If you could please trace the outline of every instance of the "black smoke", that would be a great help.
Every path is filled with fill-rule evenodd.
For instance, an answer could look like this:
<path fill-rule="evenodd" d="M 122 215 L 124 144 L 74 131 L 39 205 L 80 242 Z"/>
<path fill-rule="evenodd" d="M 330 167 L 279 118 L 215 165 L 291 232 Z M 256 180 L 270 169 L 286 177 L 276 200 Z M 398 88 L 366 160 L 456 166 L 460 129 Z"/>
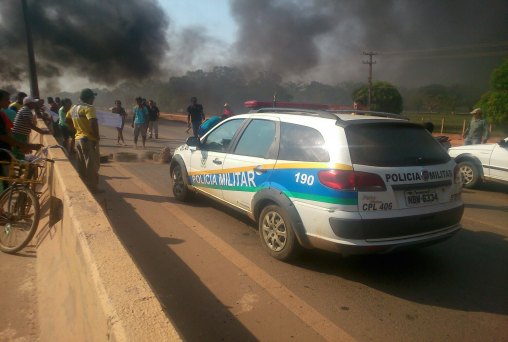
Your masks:
<path fill-rule="evenodd" d="M 166 32 L 169 20 L 156 0 L 125 0 L 119 1 L 103 0 L 27 0 L 29 17 L 38 67 L 39 78 L 55 78 L 70 72 L 94 82 L 111 85 L 123 80 L 139 80 L 156 75 L 159 71 L 159 66 L 169 48 L 166 38 Z M 26 44 L 21 1 L 0 1 L 0 45 L 2 49 L 0 76 L 4 81 L 18 81 L 27 79 L 27 69 Z"/>
<path fill-rule="evenodd" d="M 425 0 L 378 0 L 313 0 L 230 0 L 233 16 L 240 27 L 237 45 L 238 60 L 244 60 L 248 65 L 272 68 L 284 75 L 291 77 L 309 74 L 319 80 L 337 81 L 366 79 L 367 67 L 361 63 L 368 59 L 361 55 L 363 51 L 381 53 L 373 58 L 377 63 L 374 67 L 374 77 L 406 84 L 419 84 L 443 82 L 487 82 L 491 70 L 508 56 L 508 1 L 504 0 Z"/>
<path fill-rule="evenodd" d="M 334 14 L 326 9 L 331 5 L 323 3 L 308 5 L 308 1 L 284 1 L 258 0 L 254 1 L 244 0 L 234 0 L 230 2 L 233 15 L 240 26 L 239 37 L 236 47 L 241 54 L 244 62 L 259 65 L 267 69 L 275 70 L 281 74 L 294 73 L 305 71 L 319 63 L 319 51 L 315 40 L 321 35 L 331 32 L 337 24 Z"/>

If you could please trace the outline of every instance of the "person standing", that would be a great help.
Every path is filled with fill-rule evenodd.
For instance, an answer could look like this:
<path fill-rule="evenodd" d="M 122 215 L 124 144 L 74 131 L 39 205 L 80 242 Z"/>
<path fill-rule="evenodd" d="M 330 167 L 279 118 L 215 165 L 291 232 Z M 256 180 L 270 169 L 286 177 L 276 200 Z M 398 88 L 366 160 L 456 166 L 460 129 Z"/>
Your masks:
<path fill-rule="evenodd" d="M 75 131 L 69 127 L 66 120 L 66 116 L 67 112 L 71 109 L 72 105 L 72 101 L 68 98 L 64 98 L 61 103 L 61 107 L 58 109 L 59 119 L 59 128 L 62 134 L 64 146 L 67 151 L 71 154 L 75 154 Z"/>
<path fill-rule="evenodd" d="M 36 126 L 36 122 L 34 118 L 34 114 L 32 112 L 39 104 L 39 100 L 36 100 L 28 96 L 23 99 L 23 105 L 18 112 L 13 123 L 12 134 L 15 139 L 25 144 L 27 144 L 29 140 L 29 136 L 32 130 L 33 130 L 41 134 L 48 134 L 51 132 L 49 130 L 40 128 Z M 24 159 L 24 154 L 18 149 L 13 147 L 13 152 L 17 157 L 19 159 Z"/>
<path fill-rule="evenodd" d="M 141 97 L 137 97 L 136 100 L 137 105 L 133 109 L 133 119 L 132 126 L 134 129 L 134 142 L 136 150 L 138 147 L 137 143 L 139 135 L 141 134 L 143 148 L 145 148 L 146 138 L 146 129 L 148 114 L 148 110 L 143 104 L 143 100 Z"/>
<path fill-rule="evenodd" d="M 198 137 L 199 129 L 199 127 L 204 120 L 205 118 L 204 110 L 202 105 L 197 103 L 197 98 L 192 96 L 190 100 L 191 104 L 187 107 L 188 118 L 187 122 L 189 127 L 190 127 L 192 123 L 193 136 Z"/>
<path fill-rule="evenodd" d="M 11 134 L 12 127 L 12 123 L 5 112 L 9 104 L 9 98 L 10 94 L 6 91 L 0 88 L 0 148 L 8 150 L 15 147 L 24 152 L 29 152 L 32 150 L 37 150 L 43 146 L 39 144 L 25 144 L 13 138 Z M 6 176 L 8 173 L 9 165 L 4 164 L 0 166 L 0 176 Z M 7 152 L 0 151 L 0 161 L 10 161 L 11 159 Z M 5 182 L 0 181 L 0 193 L 9 185 Z"/>
<path fill-rule="evenodd" d="M 148 138 L 152 138 L 153 134 L 155 137 L 155 139 L 158 139 L 158 121 L 160 114 L 160 112 L 158 108 L 153 100 L 149 100 L 147 110 L 148 108 L 149 116 L 148 137 Z"/>
<path fill-rule="evenodd" d="M 115 107 L 112 108 L 112 113 L 115 113 L 121 116 L 121 126 L 117 128 L 117 144 L 120 145 L 121 140 L 123 145 L 126 145 L 123 135 L 123 130 L 125 123 L 127 115 L 126 111 L 125 110 L 122 106 L 122 104 L 120 100 L 115 100 Z"/>
<path fill-rule="evenodd" d="M 18 112 L 21 108 L 23 105 L 23 100 L 26 96 L 27 98 L 27 94 L 23 92 L 19 92 L 16 97 L 16 101 L 14 102 L 9 105 L 9 109 L 13 110 L 16 112 Z"/>
<path fill-rule="evenodd" d="M 463 137 L 464 139 L 464 145 L 479 144 L 486 143 L 488 139 L 489 135 L 489 130 L 487 122 L 482 118 L 482 112 L 480 108 L 476 108 L 470 113 L 473 117 L 470 122 L 468 127 L 464 133 Z"/>
<path fill-rule="evenodd" d="M 55 113 L 58 113 L 59 108 L 57 103 L 56 103 L 52 97 L 47 97 L 47 101 L 49 108 L 49 110 Z"/>
<path fill-rule="evenodd" d="M 10 126 L 11 126 L 15 119 L 17 112 L 9 108 L 10 104 L 10 95 L 7 91 L 0 89 L 0 111 L 1 111 L 6 115 L 10 122 Z"/>
<path fill-rule="evenodd" d="M 233 116 L 233 111 L 232 111 L 228 102 L 227 101 L 224 105 L 224 107 L 222 115 L 222 119 L 226 119 L 232 116 Z"/>
<path fill-rule="evenodd" d="M 76 143 L 78 167 L 78 172 L 85 183 L 92 193 L 97 193 L 104 192 L 98 186 L 100 162 L 99 142 L 100 138 L 95 106 L 93 106 L 96 94 L 90 88 L 86 88 L 81 91 L 80 96 L 81 104 L 75 105 L 67 112 L 66 117 L 67 124 L 76 131 Z"/>

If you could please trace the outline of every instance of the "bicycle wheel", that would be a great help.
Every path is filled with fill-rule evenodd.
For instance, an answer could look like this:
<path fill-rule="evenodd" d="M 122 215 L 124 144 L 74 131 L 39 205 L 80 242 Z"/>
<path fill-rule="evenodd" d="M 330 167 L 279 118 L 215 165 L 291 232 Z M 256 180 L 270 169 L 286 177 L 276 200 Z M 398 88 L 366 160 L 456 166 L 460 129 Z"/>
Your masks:
<path fill-rule="evenodd" d="M 38 200 L 32 190 L 22 187 L 11 187 L 0 195 L 0 251 L 7 253 L 14 253 L 22 249 L 28 244 L 35 234 L 39 221 L 40 209 Z"/>

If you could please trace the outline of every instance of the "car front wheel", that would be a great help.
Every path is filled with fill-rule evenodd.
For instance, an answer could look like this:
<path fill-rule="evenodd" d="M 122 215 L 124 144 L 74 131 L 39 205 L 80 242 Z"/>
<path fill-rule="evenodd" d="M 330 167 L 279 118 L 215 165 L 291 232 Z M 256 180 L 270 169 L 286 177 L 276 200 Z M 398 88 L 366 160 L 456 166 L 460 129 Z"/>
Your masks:
<path fill-rule="evenodd" d="M 259 232 L 261 242 L 270 255 L 275 258 L 282 261 L 288 261 L 294 258 L 300 254 L 302 248 L 301 248 L 294 232 L 291 221 L 285 211 L 280 207 L 276 205 L 269 205 L 263 209 L 259 217 Z"/>
<path fill-rule="evenodd" d="M 189 190 L 185 181 L 184 177 L 184 172 L 180 164 L 178 164 L 171 170 L 171 186 L 174 197 L 178 200 L 184 202 L 189 201 L 193 198 L 194 194 L 193 192 Z"/>
<path fill-rule="evenodd" d="M 476 186 L 479 182 L 480 178 L 479 176 L 479 172 L 478 168 L 473 162 L 469 161 L 463 161 L 458 164 L 462 176 L 463 182 L 463 186 L 467 188 L 472 188 Z"/>

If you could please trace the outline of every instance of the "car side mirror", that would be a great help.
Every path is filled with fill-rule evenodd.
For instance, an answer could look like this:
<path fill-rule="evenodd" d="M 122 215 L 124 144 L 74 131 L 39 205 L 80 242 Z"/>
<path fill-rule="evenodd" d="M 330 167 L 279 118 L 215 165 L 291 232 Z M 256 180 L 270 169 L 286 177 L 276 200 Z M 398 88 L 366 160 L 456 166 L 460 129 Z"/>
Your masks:
<path fill-rule="evenodd" d="M 199 148 L 201 144 L 199 137 L 191 136 L 187 138 L 186 143 L 191 149 L 194 148 L 194 150 L 199 149 Z"/>
<path fill-rule="evenodd" d="M 504 140 L 501 140 L 498 142 L 499 146 L 504 147 L 508 147 L 508 143 L 507 141 L 503 139 Z"/>

